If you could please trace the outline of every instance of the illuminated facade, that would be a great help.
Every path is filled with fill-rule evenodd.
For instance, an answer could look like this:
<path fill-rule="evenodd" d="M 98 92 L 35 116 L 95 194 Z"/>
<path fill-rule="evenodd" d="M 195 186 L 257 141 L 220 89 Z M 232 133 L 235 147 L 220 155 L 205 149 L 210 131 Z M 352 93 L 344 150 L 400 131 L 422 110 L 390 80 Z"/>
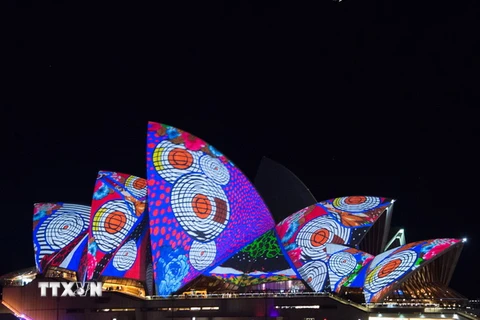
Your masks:
<path fill-rule="evenodd" d="M 50 267 L 57 267 L 77 271 L 87 243 L 89 225 L 90 207 L 81 205 L 61 203 L 38 203 L 34 205 L 33 224 L 33 240 L 35 260 L 37 268 L 40 273 L 44 272 Z"/>
<path fill-rule="evenodd" d="M 97 279 L 101 276 L 108 276 L 140 280 L 145 280 L 146 265 L 147 259 L 146 251 L 148 239 L 147 235 L 148 217 L 146 210 L 146 201 L 147 193 L 146 180 L 135 176 L 120 173 L 101 171 L 98 175 L 93 194 L 88 241 L 88 249 L 79 270 L 80 278 L 86 280 Z"/>
<path fill-rule="evenodd" d="M 291 206 L 304 205 L 307 198 L 314 202 L 294 212 L 277 224 L 268 207 L 283 208 L 265 204 L 259 193 L 269 194 L 268 203 L 276 199 L 267 189 L 268 174 L 261 174 L 262 187 L 257 190 L 234 164 L 210 144 L 184 131 L 167 125 L 152 122 L 148 125 L 146 158 L 147 179 L 121 173 L 100 171 L 95 184 L 91 206 L 57 203 L 35 204 L 33 229 L 36 270 L 43 276 L 78 280 L 102 280 L 106 291 L 117 291 L 147 299 L 154 297 L 168 298 L 197 290 L 211 294 L 232 294 L 273 291 L 282 293 L 325 294 L 369 304 L 402 299 L 437 300 L 454 292 L 447 287 L 463 244 L 458 239 L 436 239 L 395 246 L 387 242 L 394 200 L 376 196 L 348 196 L 317 202 L 302 183 L 288 171 L 277 168 L 269 169 L 269 161 L 262 163 L 264 172 L 278 173 L 274 192 L 283 193 L 281 181 L 294 181 L 299 193 L 308 196 L 299 196 Z M 455 293 L 453 299 L 463 298 Z"/>
<path fill-rule="evenodd" d="M 157 293 L 162 296 L 167 296 L 179 290 L 186 284 L 203 273 L 207 273 L 221 262 L 230 257 L 259 236 L 274 227 L 274 221 L 266 206 L 253 186 L 237 167 L 215 148 L 192 134 L 170 126 L 156 123 L 149 123 L 147 142 L 147 166 L 150 225 L 150 233 L 152 249 L 153 269 Z"/>

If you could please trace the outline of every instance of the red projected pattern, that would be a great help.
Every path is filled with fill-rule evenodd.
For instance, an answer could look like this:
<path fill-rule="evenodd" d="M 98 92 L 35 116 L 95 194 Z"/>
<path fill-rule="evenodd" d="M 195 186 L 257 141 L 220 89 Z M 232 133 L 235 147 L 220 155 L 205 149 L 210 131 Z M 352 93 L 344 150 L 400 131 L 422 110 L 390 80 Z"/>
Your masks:
<path fill-rule="evenodd" d="M 98 175 L 92 202 L 91 225 L 89 232 L 88 250 L 81 274 L 88 280 L 97 279 L 101 276 L 111 276 L 142 280 L 144 279 L 144 275 L 147 240 L 146 233 L 148 229 L 148 216 L 144 215 L 147 190 L 146 180 L 132 175 L 101 171 Z"/>
<path fill-rule="evenodd" d="M 265 232 L 274 227 L 274 222 L 267 208 L 258 194 L 246 177 L 228 159 L 212 146 L 200 139 L 180 129 L 157 123 L 149 123 L 147 146 L 147 163 L 151 243 L 157 295 L 168 296 L 202 273 L 206 274 L 221 262 L 230 257 L 243 247 Z"/>

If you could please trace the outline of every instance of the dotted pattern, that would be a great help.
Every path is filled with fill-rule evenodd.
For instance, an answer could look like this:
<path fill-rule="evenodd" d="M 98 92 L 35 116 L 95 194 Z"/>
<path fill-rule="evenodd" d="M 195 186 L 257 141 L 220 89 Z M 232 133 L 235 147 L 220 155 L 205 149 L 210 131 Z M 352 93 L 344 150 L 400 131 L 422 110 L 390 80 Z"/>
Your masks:
<path fill-rule="evenodd" d="M 283 281 L 288 280 L 297 279 L 296 275 L 290 273 L 290 265 L 283 254 L 274 231 L 270 230 L 242 249 L 221 265 L 226 270 L 233 269 L 243 274 L 220 274 L 213 271 L 210 274 L 220 279 L 239 285 L 243 286 L 268 282 Z M 279 275 L 283 272 L 289 273 L 287 275 Z"/>
<path fill-rule="evenodd" d="M 191 157 L 178 150 L 172 154 L 171 151 L 177 148 L 186 150 L 185 141 L 179 140 L 183 136 L 189 134 L 180 130 L 155 123 L 149 123 L 149 128 L 147 142 L 147 172 L 151 242 L 154 267 L 154 275 L 157 288 L 168 280 L 164 274 L 165 266 L 157 265 L 163 251 L 174 251 L 178 254 L 186 256 L 188 263 L 188 271 L 186 276 L 179 279 L 181 287 L 202 273 L 193 267 L 189 257 L 190 251 L 193 241 L 205 242 L 214 241 L 217 249 L 215 259 L 209 268 L 202 270 L 206 274 L 220 262 L 225 260 L 259 236 L 274 227 L 274 221 L 266 206 L 248 179 L 227 159 L 222 155 L 208 151 L 212 147 L 201 141 L 201 150 L 188 150 Z M 208 216 L 216 217 L 217 221 L 226 224 L 222 232 L 218 233 L 218 223 L 211 222 L 211 231 L 196 234 L 192 233 L 192 227 L 184 222 L 184 217 L 191 213 L 191 208 L 178 209 L 182 206 L 172 203 L 178 200 L 173 195 L 173 190 L 178 188 L 176 184 L 180 178 L 191 174 L 201 175 L 220 188 L 209 190 L 212 194 L 205 194 L 210 200 L 210 204 L 214 203 L 218 206 L 212 210 L 217 209 L 221 201 L 211 201 L 213 196 L 222 201 L 221 189 L 227 200 L 221 207 L 223 213 L 228 208 L 229 216 L 218 215 L 212 211 Z M 165 129 L 172 130 L 179 134 L 174 137 L 168 135 Z M 223 166 L 215 170 L 215 166 L 219 164 L 219 160 Z M 164 295 L 170 294 L 169 289 L 162 291 Z M 207 156 L 214 159 L 209 160 L 200 158 Z"/>

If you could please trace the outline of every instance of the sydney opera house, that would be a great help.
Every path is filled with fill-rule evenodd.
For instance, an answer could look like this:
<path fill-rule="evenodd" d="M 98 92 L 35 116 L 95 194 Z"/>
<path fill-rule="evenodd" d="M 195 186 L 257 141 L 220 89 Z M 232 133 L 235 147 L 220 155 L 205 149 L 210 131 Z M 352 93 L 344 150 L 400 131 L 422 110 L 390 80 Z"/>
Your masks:
<path fill-rule="evenodd" d="M 469 318 L 460 310 L 467 300 L 448 286 L 463 245 L 462 239 L 440 238 L 406 243 L 403 229 L 397 232 L 389 228 L 395 200 L 376 196 L 347 196 L 318 202 L 304 184 L 292 173 L 274 161 L 263 158 L 253 185 L 232 162 L 210 144 L 184 131 L 167 125 L 152 122 L 147 126 L 146 179 L 118 172 L 100 171 L 93 188 L 93 199 L 85 199 L 90 205 L 45 202 L 34 204 L 33 225 L 34 267 L 2 276 L 2 305 L 19 319 L 49 320 L 54 319 L 187 319 L 191 320 L 268 319 L 412 319 Z M 75 296 L 41 296 L 40 283 L 47 282 L 75 282 L 75 288 L 84 288 L 87 283 L 102 282 L 101 296 L 83 296 L 78 290 Z M 282 217 L 283 221 L 275 221 L 273 217 Z"/>

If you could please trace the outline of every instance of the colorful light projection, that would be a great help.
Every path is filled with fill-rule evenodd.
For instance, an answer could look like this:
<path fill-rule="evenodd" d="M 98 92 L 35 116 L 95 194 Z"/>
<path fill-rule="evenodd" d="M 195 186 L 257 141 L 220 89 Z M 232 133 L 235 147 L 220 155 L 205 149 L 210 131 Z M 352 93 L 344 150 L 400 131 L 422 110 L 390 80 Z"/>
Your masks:
<path fill-rule="evenodd" d="M 424 263 L 437 257 L 453 246 L 462 241 L 457 239 L 436 239 L 430 240 L 415 242 L 385 252 L 375 257 L 367 268 L 364 286 L 364 295 L 367 303 L 373 303 L 381 301 L 390 291 L 397 282 L 401 280 Z"/>
<path fill-rule="evenodd" d="M 320 204 L 328 210 L 328 211 L 338 215 L 342 220 L 343 224 L 349 227 L 368 224 L 373 225 L 388 208 L 392 206 L 394 200 L 386 198 L 369 196 L 350 196 L 344 197 L 336 198 L 320 202 Z M 363 237 L 352 239 L 351 245 L 354 245 L 360 242 Z"/>
<path fill-rule="evenodd" d="M 307 207 L 288 217 L 276 226 L 276 230 L 288 255 L 302 277 L 315 292 L 323 291 L 327 278 L 327 256 L 325 244 L 329 243 L 356 246 L 362 239 L 368 230 L 391 203 L 387 198 L 355 196 L 332 199 Z"/>
<path fill-rule="evenodd" d="M 376 220 L 377 217 L 383 213 L 386 208 L 392 204 L 392 199 L 385 198 L 381 197 L 367 196 L 348 196 L 346 197 L 341 197 L 328 200 L 320 202 L 322 204 L 330 211 L 338 212 L 340 214 L 343 212 L 347 212 L 352 214 L 367 213 L 368 211 L 368 215 Z"/>
<path fill-rule="evenodd" d="M 202 273 L 207 273 L 221 262 L 226 260 L 251 241 L 274 227 L 274 221 L 265 204 L 247 178 L 228 159 L 212 146 L 200 139 L 182 130 L 162 124 L 149 122 L 147 145 L 147 162 L 150 226 L 154 272 L 157 294 L 161 296 L 168 296 Z"/>
<path fill-rule="evenodd" d="M 62 203 L 37 203 L 34 205 L 33 224 L 33 237 L 35 261 L 38 271 L 42 274 L 50 266 L 60 267 L 74 271 L 78 270 L 82 255 L 87 243 L 90 212 L 90 206 Z"/>
<path fill-rule="evenodd" d="M 360 275 L 360 271 L 374 259 L 374 256 L 357 249 L 335 244 L 326 244 L 326 252 L 328 256 L 327 267 L 328 265 L 328 274 L 330 282 L 331 290 L 333 292 L 339 293 L 342 286 L 350 286 Z M 363 276 L 362 284 L 366 276 Z"/>
<path fill-rule="evenodd" d="M 287 261 L 281 249 L 276 236 L 274 230 L 270 230 L 242 249 L 232 257 L 222 264 L 214 269 L 208 274 L 217 278 L 234 284 L 240 286 L 249 286 L 269 282 L 273 282 L 293 280 L 298 278 Z"/>
<path fill-rule="evenodd" d="M 104 171 L 100 171 L 97 178 L 93 196 L 88 244 L 88 250 L 84 275 L 86 280 L 97 279 L 101 276 L 113 276 L 139 280 L 143 280 L 145 276 L 146 247 L 148 243 L 146 234 L 148 230 L 148 215 L 144 214 L 145 210 L 147 191 L 147 184 L 145 179 L 126 174 Z"/>

